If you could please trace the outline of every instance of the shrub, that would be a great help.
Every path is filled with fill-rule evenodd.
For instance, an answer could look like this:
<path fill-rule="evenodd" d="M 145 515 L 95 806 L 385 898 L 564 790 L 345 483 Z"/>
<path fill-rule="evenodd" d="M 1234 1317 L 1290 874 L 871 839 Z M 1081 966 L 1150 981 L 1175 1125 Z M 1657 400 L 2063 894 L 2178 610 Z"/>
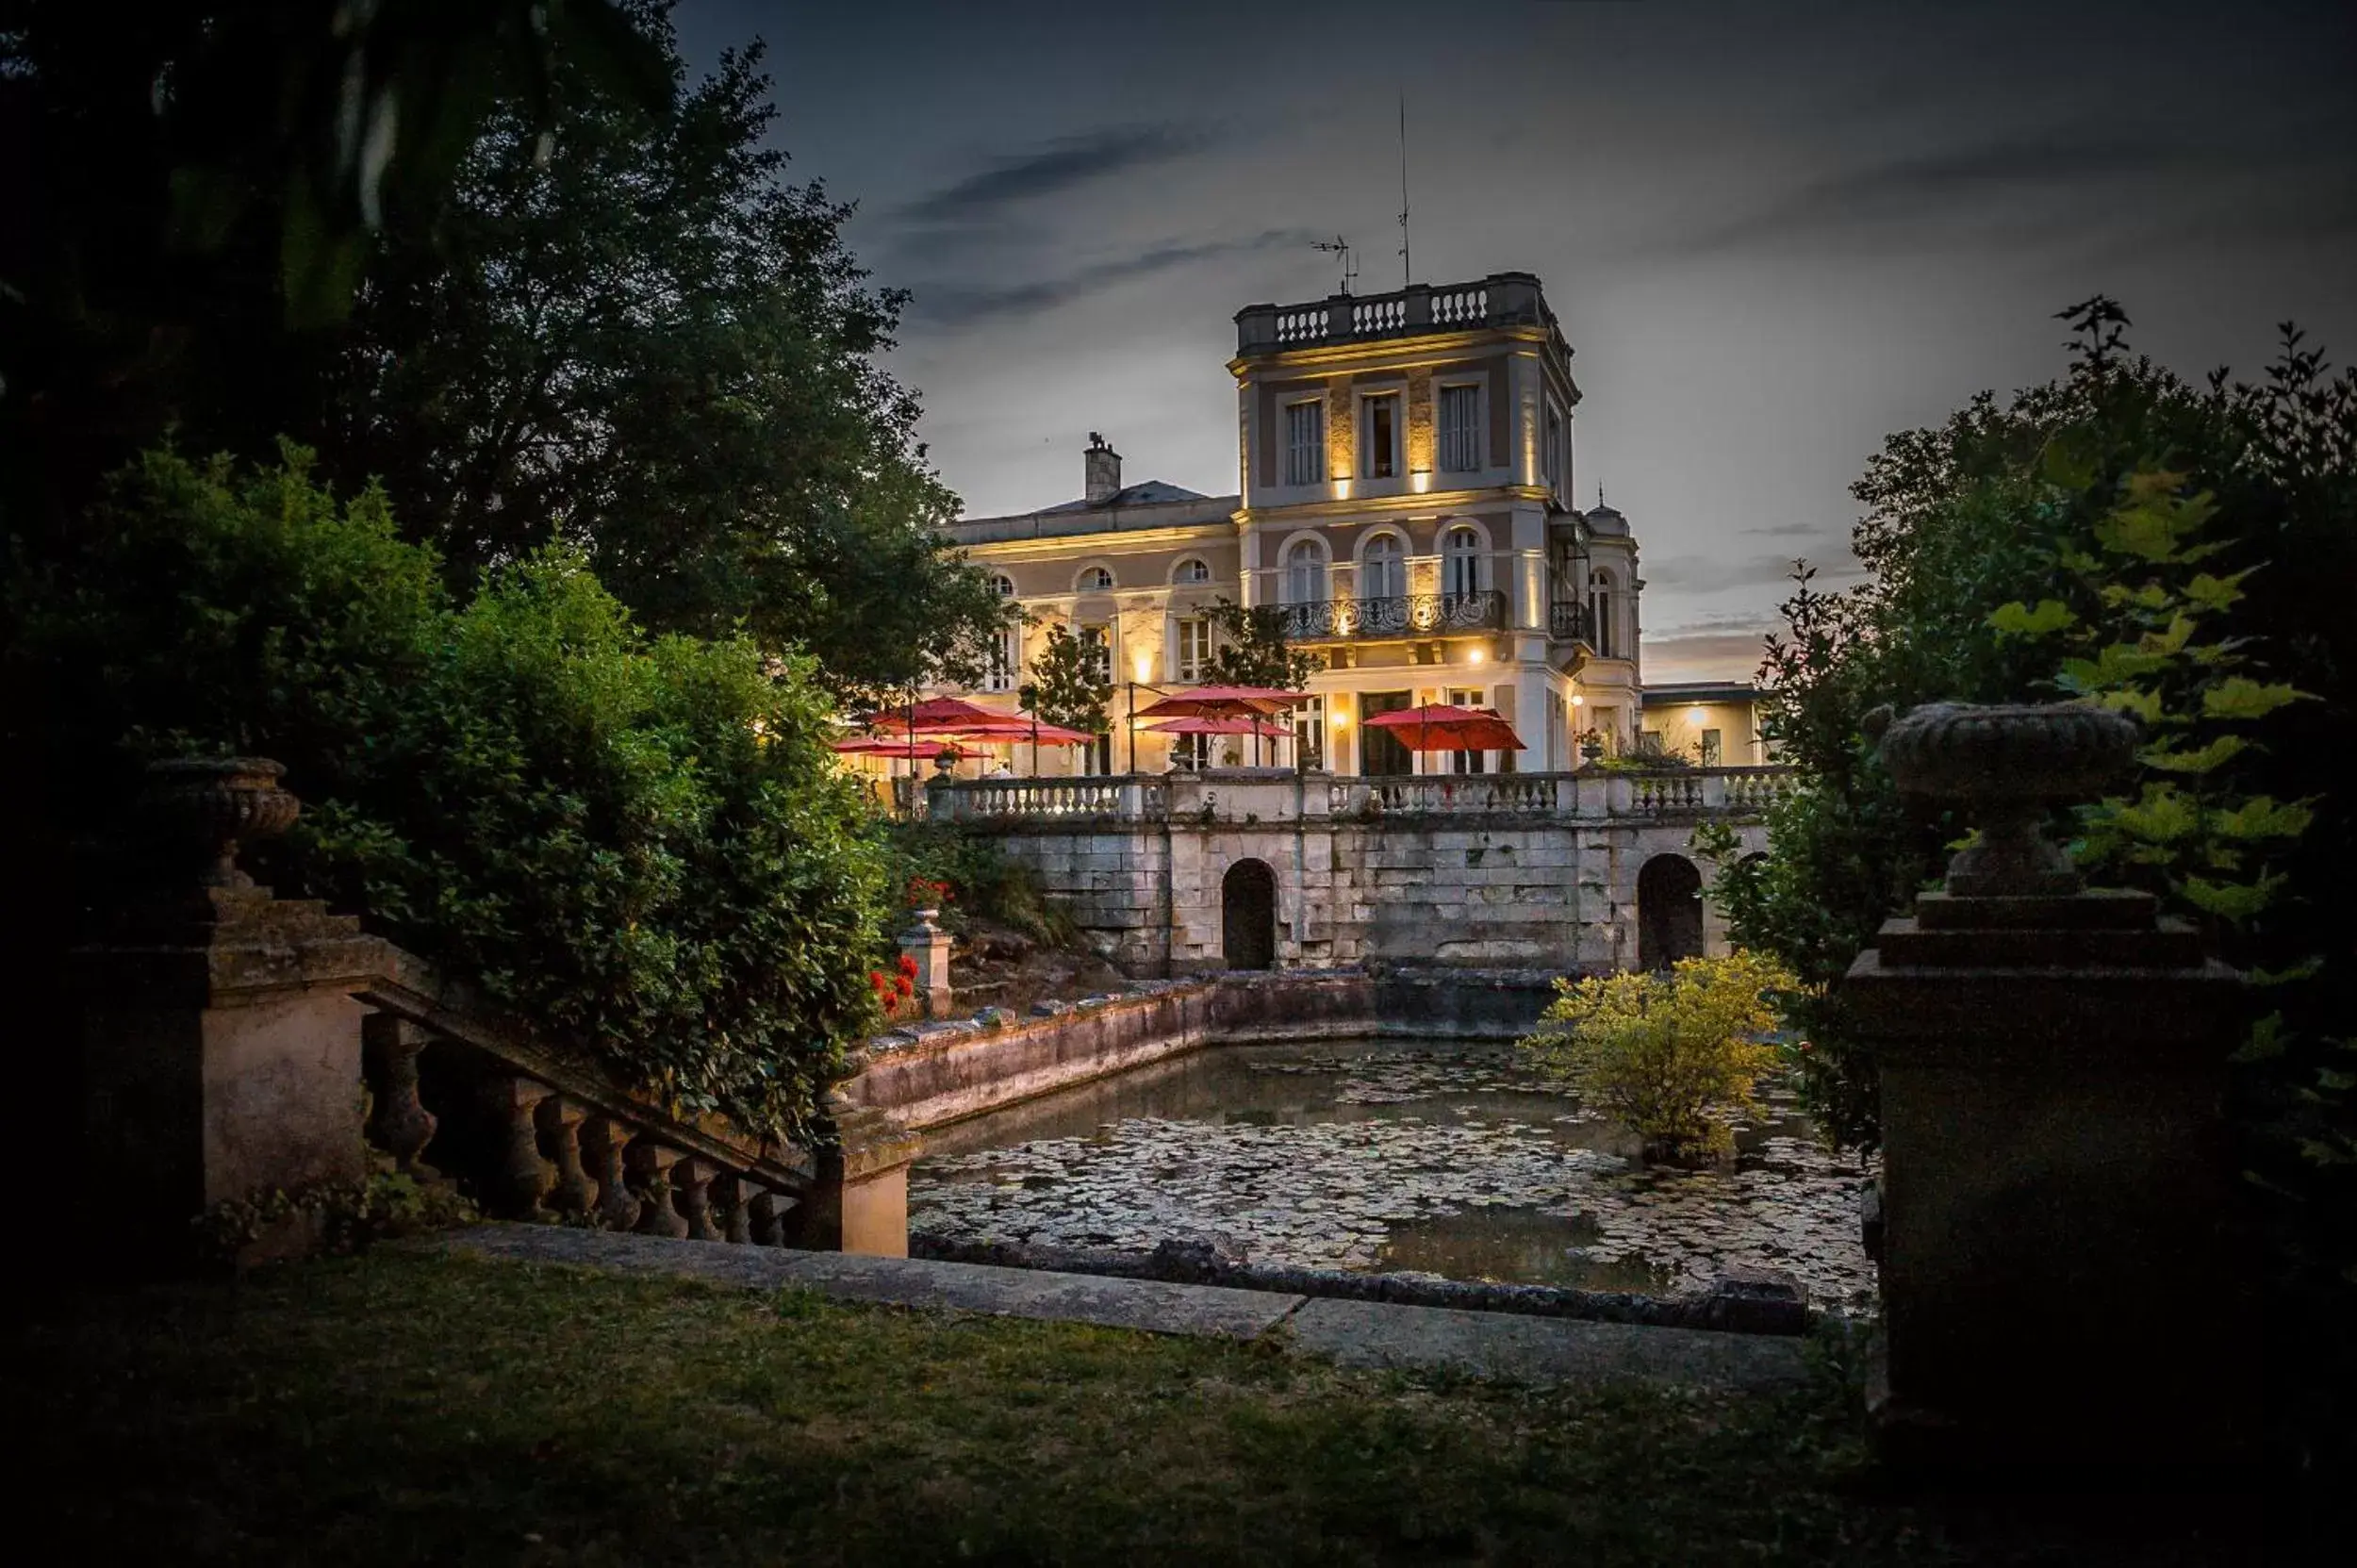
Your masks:
<path fill-rule="evenodd" d="M 948 891 L 940 903 L 944 928 L 963 933 L 970 917 L 991 920 L 1054 946 L 1070 947 L 1078 941 L 1079 929 L 1067 906 L 1047 894 L 1035 869 L 1008 856 L 997 838 L 944 823 L 903 821 L 889 824 L 886 830 L 899 887 L 915 883 L 946 883 Z"/>
<path fill-rule="evenodd" d="M 1772 961 L 1751 952 L 1681 960 L 1667 973 L 1625 972 L 1557 982 L 1558 995 L 1536 1032 L 1519 1043 L 1542 1065 L 1567 1077 L 1586 1101 L 1645 1138 L 1645 1157 L 1675 1161 L 1732 1152 L 1732 1117 L 1757 1112 L 1750 1094 L 1755 1078 L 1776 1063 L 1777 1048 L 1756 1038 L 1778 1023 L 1767 995 L 1794 983 Z"/>
<path fill-rule="evenodd" d="M 383 496 L 371 491 L 343 505 L 307 479 L 303 454 L 289 450 L 276 468 L 248 474 L 157 453 L 120 477 L 71 558 L 10 585 L 24 631 L 10 656 L 51 700 L 37 734 L 64 784 L 58 808 L 82 847 L 81 890 L 128 875 L 115 849 L 140 763 L 158 755 L 232 751 L 277 756 L 307 807 L 294 834 L 254 856 L 262 881 L 365 913 L 372 929 L 472 980 L 548 1033 L 681 1111 L 722 1111 L 754 1131 L 802 1133 L 842 1051 L 877 1015 L 865 975 L 884 936 L 885 866 L 857 795 L 826 748 L 831 708 L 801 660 L 768 661 L 746 640 L 646 636 L 574 555 L 552 550 L 490 576 L 462 607 L 442 593 L 431 552 L 400 541 Z"/>

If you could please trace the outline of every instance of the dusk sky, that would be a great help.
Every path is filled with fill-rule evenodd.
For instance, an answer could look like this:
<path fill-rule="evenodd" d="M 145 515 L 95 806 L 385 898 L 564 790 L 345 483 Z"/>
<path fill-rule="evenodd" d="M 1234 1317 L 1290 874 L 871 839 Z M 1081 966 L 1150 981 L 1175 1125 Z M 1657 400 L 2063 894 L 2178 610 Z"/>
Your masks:
<path fill-rule="evenodd" d="M 1443 284 L 1508 269 L 1537 272 L 1574 350 L 1576 466 L 1582 505 L 1603 486 L 1641 540 L 1648 680 L 1750 675 L 1795 554 L 1848 581 L 1849 484 L 1888 431 L 1937 421 L 1981 388 L 2011 390 L 2062 368 L 2060 307 L 2101 290 L 2124 301 L 2135 347 L 2191 375 L 2223 362 L 2255 374 L 2287 317 L 2346 361 L 2357 349 L 2357 5 L 1712 5 L 1658 0 L 1264 6 L 793 5 L 772 0 L 686 0 L 676 19 L 691 60 L 764 37 L 795 175 L 860 204 L 849 239 L 879 284 L 914 290 L 890 370 L 922 393 L 931 455 L 972 515 L 1027 510 L 1078 496 L 1086 432 L 1103 430 L 1125 455 L 1125 475 L 1228 494 L 1236 488 L 1232 313 L 1247 303 L 1321 298 L 1340 273 L 1310 242 L 1340 233 L 1359 246 L 1361 293 L 1400 286 L 1398 103 L 1405 94 L 1415 277 Z"/>

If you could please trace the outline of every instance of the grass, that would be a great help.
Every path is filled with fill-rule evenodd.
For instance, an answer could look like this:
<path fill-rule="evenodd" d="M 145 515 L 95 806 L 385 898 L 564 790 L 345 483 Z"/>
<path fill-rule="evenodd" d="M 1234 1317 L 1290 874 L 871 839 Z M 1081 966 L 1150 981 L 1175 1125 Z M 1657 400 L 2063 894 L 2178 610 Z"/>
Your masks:
<path fill-rule="evenodd" d="M 2011 1510 L 1926 1511 L 1868 1489 L 1854 1393 L 1833 1366 L 1815 1388 L 1780 1395 L 1706 1396 L 1629 1387 L 1561 1391 L 1346 1371 L 1281 1349 L 1058 1325 L 916 1313 L 489 1261 L 386 1251 L 211 1283 L 49 1299 L 19 1327 L 11 1358 L 24 1495 L 82 1561 L 409 1563 L 1333 1562 L 2209 1561 L 2156 1549 L 2149 1505 L 2135 1528 L 2022 1527 Z"/>

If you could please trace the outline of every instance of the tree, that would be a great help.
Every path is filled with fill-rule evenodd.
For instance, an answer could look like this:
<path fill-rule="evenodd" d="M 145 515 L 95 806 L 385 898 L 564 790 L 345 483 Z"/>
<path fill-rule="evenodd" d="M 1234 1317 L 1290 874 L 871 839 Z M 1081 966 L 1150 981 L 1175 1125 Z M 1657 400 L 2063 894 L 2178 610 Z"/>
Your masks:
<path fill-rule="evenodd" d="M 462 574 L 528 554 L 553 534 L 580 547 L 602 580 L 651 628 L 716 635 L 740 624 L 764 647 L 810 651 L 846 694 L 870 695 L 942 669 L 969 680 L 1000 610 L 985 581 L 957 559 L 939 531 L 957 510 L 915 442 L 916 400 L 874 363 L 891 345 L 902 294 L 872 289 L 841 239 L 851 207 L 783 178 L 785 155 L 764 144 L 775 116 L 759 44 L 727 53 L 711 78 L 689 84 L 661 8 L 642 15 L 669 65 L 674 86 L 657 113 L 559 66 L 566 114 L 552 141 L 543 141 L 520 103 L 495 114 L 445 203 L 389 242 L 356 314 L 338 470 L 381 475 Z"/>
<path fill-rule="evenodd" d="M 2135 711 L 2148 726 L 2137 777 L 2120 793 L 2056 817 L 2077 858 L 2105 882 L 2142 886 L 2204 927 L 2214 948 L 2253 982 L 2231 1100 L 2241 1168 L 2266 1204 L 2273 1367 L 2289 1463 L 2318 1477 L 2346 1462 L 2357 1258 L 2357 816 L 2336 763 L 2356 713 L 2357 622 L 2346 601 L 2357 574 L 2357 373 L 2336 374 L 2287 322 L 2277 358 L 2255 385 L 2216 372 L 2199 388 L 2126 353 L 2124 311 L 2102 297 L 2064 311 L 2075 333 L 2069 372 L 2002 405 L 1986 393 L 1939 427 L 1892 436 L 1854 491 L 1868 507 L 1853 540 L 1871 580 L 1830 595 L 1803 578 L 1760 673 L 1771 696 L 1769 732 L 1803 778 L 1770 812 L 1771 855 L 1722 863 L 1716 889 L 1736 939 L 1776 955 L 1797 973 L 1789 1012 L 1814 1048 L 1793 1056 L 1806 1104 L 1838 1138 L 1875 1140 L 1874 1064 L 1848 1027 L 1838 982 L 1851 958 L 1942 862 L 1962 823 L 1912 812 L 1898 798 L 1859 722 L 1879 704 L 2087 699 Z"/>
<path fill-rule="evenodd" d="M 1769 994 L 1793 990 L 1793 977 L 1761 955 L 1739 951 L 1726 957 L 1680 959 L 1667 974 L 1630 971 L 1557 982 L 1558 995 L 1536 1031 L 1518 1044 L 1542 1066 L 1566 1076 L 1586 1101 L 1644 1138 L 1647 1158 L 1678 1161 L 1728 1154 L 1733 1150 L 1732 1119 L 1757 1110 L 1750 1096 L 1755 1078 L 1774 1065 L 1778 1053 L 1759 1037 L 1778 1023 Z"/>
<path fill-rule="evenodd" d="M 551 1048 L 582 1051 L 628 1083 L 688 1111 L 719 1110 L 766 1133 L 806 1134 L 849 1043 L 875 1018 L 864 971 L 883 944 L 886 861 L 860 796 L 829 750 L 833 712 L 805 659 L 778 668 L 745 638 L 649 637 L 571 553 L 553 549 L 487 577 L 463 603 L 447 594 L 431 550 L 402 540 L 381 490 L 339 502 L 292 452 L 264 471 L 154 454 L 117 479 L 73 556 L 4 586 L 25 634 L 5 651 L 8 689 L 40 692 L 51 709 L 21 763 L 58 777 L 59 807 L 43 827 L 75 850 L 74 894 L 104 909 L 143 867 L 125 840 L 140 761 L 176 754 L 259 753 L 282 760 L 305 809 L 293 834 L 255 850 L 255 868 L 283 895 L 320 897 L 366 916 L 370 928 L 473 981 L 545 1032 Z"/>
<path fill-rule="evenodd" d="M 104 474 L 171 433 L 185 449 L 262 458 L 282 434 L 315 451 L 338 489 L 382 480 L 412 535 L 435 542 L 457 590 L 562 538 L 651 629 L 720 635 L 741 627 L 768 652 L 808 651 L 840 695 L 865 695 L 931 675 L 972 679 L 999 616 L 997 601 L 939 534 L 957 507 L 915 440 L 915 399 L 874 363 L 891 344 L 902 296 L 872 288 L 841 239 L 849 206 L 785 178 L 758 45 L 728 54 L 710 79 L 690 84 L 661 0 L 490 7 L 464 25 L 420 0 L 376 7 L 233 7 L 221 30 L 185 8 L 143 8 L 118 29 L 109 9 L 35 5 L 35 25 L 8 34 L 0 84 L 67 160 L 37 194 L 44 249 L 8 256 L 8 277 L 28 276 L 7 362 L 8 505 L 31 554 L 58 547 Z M 317 184 L 308 114 L 321 65 L 357 51 L 362 132 L 390 91 L 416 133 L 361 194 Z M 292 272 L 332 273 L 351 310 L 289 310 L 310 286 Z M 304 42 L 348 10 L 363 31 L 311 58 Z M 315 252 L 298 267 L 284 253 L 279 215 Z M 542 53 L 533 19 L 544 10 L 559 47 Z M 341 221 L 362 198 L 381 223 Z"/>
<path fill-rule="evenodd" d="M 1206 673 L 1211 684 L 1257 686 L 1285 690 L 1298 690 L 1322 665 L 1316 655 L 1292 648 L 1286 630 L 1284 610 L 1277 606 L 1242 606 L 1223 598 L 1207 612 L 1215 631 L 1214 649 Z"/>
<path fill-rule="evenodd" d="M 1110 730 L 1107 703 L 1113 688 L 1109 671 L 1110 652 L 1098 632 L 1080 635 L 1060 622 L 1051 624 L 1032 665 L 1033 680 L 1019 693 L 1022 704 L 1046 721 L 1097 736 Z"/>

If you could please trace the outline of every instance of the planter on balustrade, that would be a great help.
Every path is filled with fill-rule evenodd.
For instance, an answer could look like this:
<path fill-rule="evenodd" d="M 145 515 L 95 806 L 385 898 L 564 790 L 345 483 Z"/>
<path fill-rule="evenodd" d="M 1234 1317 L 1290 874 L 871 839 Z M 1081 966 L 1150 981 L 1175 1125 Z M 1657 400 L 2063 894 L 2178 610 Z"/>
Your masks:
<path fill-rule="evenodd" d="M 361 1005 L 354 997 L 387 962 L 387 948 L 316 901 L 280 900 L 237 867 L 239 844 L 286 830 L 300 807 L 277 784 L 281 766 L 261 758 L 157 764 L 151 771 L 143 824 L 180 867 L 175 881 L 121 914 L 101 940 L 74 951 L 69 977 L 78 1002 L 84 1071 L 85 1189 L 124 1264 L 164 1266 L 192 1255 L 191 1219 L 219 1203 L 360 1180 L 367 1168 L 361 1132 Z M 298 1222 L 255 1241 L 249 1253 L 301 1249 Z"/>
<path fill-rule="evenodd" d="M 1841 994 L 1879 1061 L 1885 1165 L 1879 1216 L 1886 1346 L 1872 1401 L 1884 1451 L 1898 1463 L 1935 1466 L 2198 1467 L 2244 1456 L 2252 1433 L 2257 1329 L 2222 1106 L 2227 1058 L 2236 1045 L 2238 979 L 2201 952 L 2197 933 L 2137 892 L 2088 890 L 2036 825 L 2048 806 L 2091 798 L 2131 764 L 2137 731 L 2123 716 L 2078 706 L 1918 709 L 1881 734 L 1882 754 L 1904 793 L 1963 805 L 1983 824 L 1980 839 L 1954 858 L 1944 889 L 1918 897 L 1911 916 L 1891 919 L 1849 971 Z"/>

